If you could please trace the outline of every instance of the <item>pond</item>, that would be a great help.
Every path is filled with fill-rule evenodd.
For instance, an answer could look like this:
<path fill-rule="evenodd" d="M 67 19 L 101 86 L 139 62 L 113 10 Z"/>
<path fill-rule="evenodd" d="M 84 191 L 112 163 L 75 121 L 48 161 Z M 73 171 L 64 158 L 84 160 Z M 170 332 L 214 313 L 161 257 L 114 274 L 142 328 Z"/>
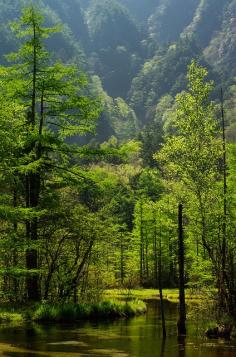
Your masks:
<path fill-rule="evenodd" d="M 14 327 L 8 326 L 2 326 L 0 329 L 0 356 L 27 357 L 51 356 L 56 357 L 95 356 L 99 357 L 103 356 L 126 357 L 130 356 L 137 357 L 218 357 L 231 357 L 236 356 L 236 342 L 231 342 L 208 340 L 203 337 L 203 326 L 195 323 L 188 323 L 188 337 L 183 341 L 177 341 L 176 334 L 177 304 L 166 302 L 167 338 L 164 344 L 162 341 L 159 305 L 159 301 L 149 301 L 147 314 L 130 319 L 123 319 L 106 322 L 88 322 L 75 325 L 45 326 L 34 324 Z"/>

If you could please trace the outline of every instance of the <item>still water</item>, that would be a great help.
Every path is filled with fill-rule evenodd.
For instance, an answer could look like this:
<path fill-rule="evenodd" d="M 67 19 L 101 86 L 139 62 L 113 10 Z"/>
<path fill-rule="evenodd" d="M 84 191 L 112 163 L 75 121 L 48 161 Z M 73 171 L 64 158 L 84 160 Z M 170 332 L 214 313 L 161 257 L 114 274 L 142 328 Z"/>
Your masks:
<path fill-rule="evenodd" d="M 177 305 L 166 302 L 167 338 L 164 344 L 162 341 L 159 308 L 159 304 L 156 300 L 148 303 L 148 311 L 146 315 L 136 317 L 132 319 L 123 319 L 110 322 L 88 322 L 76 325 L 52 326 L 43 326 L 35 324 L 24 326 L 12 327 L 2 326 L 0 329 L 0 356 L 25 357 L 56 357 L 95 356 L 99 357 L 103 356 L 126 357 L 130 356 L 139 357 L 236 357 L 236 342 L 229 342 L 210 340 L 206 340 L 203 336 L 204 327 L 200 324 L 193 323 L 188 323 L 188 337 L 183 341 L 178 341 L 176 337 L 176 327 Z"/>

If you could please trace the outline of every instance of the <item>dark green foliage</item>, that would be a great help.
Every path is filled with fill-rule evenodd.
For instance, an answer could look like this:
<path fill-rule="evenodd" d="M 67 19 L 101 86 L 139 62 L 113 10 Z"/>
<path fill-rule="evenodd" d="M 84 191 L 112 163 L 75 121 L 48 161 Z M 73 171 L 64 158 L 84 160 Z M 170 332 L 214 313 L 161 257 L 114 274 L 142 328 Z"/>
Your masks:
<path fill-rule="evenodd" d="M 129 89 L 131 80 L 137 71 L 140 61 L 140 48 L 141 35 L 137 26 L 125 8 L 117 2 L 113 0 L 93 0 L 87 12 L 87 19 L 93 50 L 97 54 L 92 54 L 91 61 L 93 64 L 93 69 L 103 80 L 105 90 L 113 96 L 120 96 L 125 98 Z"/>
<path fill-rule="evenodd" d="M 153 157 L 154 153 L 159 149 L 163 141 L 163 128 L 161 123 L 159 122 L 154 121 L 152 122 L 147 124 L 142 131 L 140 135 L 140 139 L 143 145 L 142 148 L 142 155 L 145 165 L 149 166 L 150 167 L 155 167 L 157 164 Z"/>
<path fill-rule="evenodd" d="M 224 11 L 223 15 L 221 16 L 222 22 L 220 29 L 217 33 L 212 39 L 210 43 L 207 47 L 205 51 L 206 58 L 211 64 L 215 65 L 216 69 L 223 75 L 223 80 L 230 84 L 232 83 L 232 79 L 236 74 L 234 63 L 234 59 L 236 55 L 236 33 L 235 28 L 236 6 L 236 1 L 232 1 L 225 4 Z"/>
<path fill-rule="evenodd" d="M 70 0 L 66 1 L 56 0 L 47 0 L 47 4 L 58 14 L 63 23 L 67 24 L 71 30 L 74 36 L 74 39 L 79 41 L 83 46 L 83 47 L 87 48 L 89 38 L 88 34 L 88 30 L 81 8 L 79 0 Z"/>
<path fill-rule="evenodd" d="M 137 51 L 139 49 L 139 45 L 140 35 L 137 26 L 130 16 L 126 8 L 121 5 L 115 0 L 93 0 L 89 8 L 87 16 L 88 18 L 88 22 L 91 38 L 94 44 L 94 48 L 100 50 L 103 48 L 117 48 L 117 46 L 123 46 L 129 50 L 133 51 Z"/>

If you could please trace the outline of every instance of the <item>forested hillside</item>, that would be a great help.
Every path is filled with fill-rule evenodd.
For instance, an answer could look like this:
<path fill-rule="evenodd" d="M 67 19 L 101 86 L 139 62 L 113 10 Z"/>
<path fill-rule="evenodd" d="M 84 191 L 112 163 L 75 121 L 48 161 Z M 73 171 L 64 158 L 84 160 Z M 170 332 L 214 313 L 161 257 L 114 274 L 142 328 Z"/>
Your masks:
<path fill-rule="evenodd" d="M 197 58 L 209 69 L 211 78 L 215 79 L 217 84 L 230 86 L 233 82 L 235 73 L 234 59 L 236 46 L 235 21 L 236 2 L 231 0 L 161 0 L 157 1 L 107 0 L 72 0 L 68 1 L 58 0 L 40 0 L 38 5 L 44 12 L 50 24 L 61 22 L 63 26 L 63 34 L 56 36 L 50 46 L 57 57 L 69 61 L 74 58 L 92 76 L 98 76 L 103 91 L 114 100 L 122 98 L 134 113 L 140 129 L 154 120 L 156 106 L 163 96 L 168 94 L 174 96 L 184 88 L 186 67 L 190 62 L 192 58 Z M 12 36 L 7 25 L 9 21 L 17 17 L 20 11 L 19 1 L 14 0 L 9 3 L 1 2 L 1 56 L 12 50 L 16 45 L 16 41 Z M 130 127 L 129 137 L 135 137 L 138 132 L 134 130 L 132 122 L 125 124 L 118 114 L 115 121 L 113 114 L 106 111 L 107 115 L 102 115 L 101 122 L 98 131 L 98 142 L 108 139 L 112 133 L 122 139 L 115 126 L 123 126 Z M 110 112 L 116 111 L 114 106 Z"/>
<path fill-rule="evenodd" d="M 11 304 L 43 302 L 35 317 L 53 318 L 65 303 L 100 303 L 104 289 L 125 288 L 158 288 L 162 298 L 162 287 L 176 288 L 180 283 L 183 297 L 186 286 L 195 293 L 208 294 L 210 303 L 217 316 L 236 320 L 236 184 L 236 85 L 235 81 L 236 29 L 236 0 L 39 0 L 28 6 L 28 1 L 0 1 L 0 53 L 1 57 L 0 76 L 0 194 L 0 287 L 2 302 Z M 86 316 L 102 313 L 97 306 L 92 310 L 84 305 L 79 307 Z M 56 302 L 60 302 L 59 310 L 48 312 Z M 123 310 L 119 310 L 118 316 L 123 316 Z M 185 310 L 181 315 L 185 323 Z"/>

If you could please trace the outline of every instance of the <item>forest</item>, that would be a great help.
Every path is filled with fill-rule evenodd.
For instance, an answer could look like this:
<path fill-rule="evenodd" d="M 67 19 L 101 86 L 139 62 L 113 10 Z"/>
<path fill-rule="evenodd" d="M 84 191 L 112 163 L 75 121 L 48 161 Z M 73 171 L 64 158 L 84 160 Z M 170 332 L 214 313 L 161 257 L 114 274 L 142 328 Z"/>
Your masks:
<path fill-rule="evenodd" d="M 236 50 L 236 2 L 232 0 L 141 0 L 137 1 L 127 0 L 47 0 L 30 3 L 15 1 L 7 2 L 0 1 L 1 32 L 0 61 L 0 272 L 0 322 L 10 319 L 16 311 L 25 319 L 44 322 L 69 322 L 80 319 L 131 316 L 144 313 L 147 309 L 145 295 L 155 294 L 160 302 L 162 329 L 165 338 L 165 299 L 168 294 L 176 295 L 179 306 L 178 334 L 186 335 L 186 300 L 191 298 L 199 300 L 198 313 L 207 314 L 214 327 L 208 329 L 208 335 L 230 335 L 236 327 L 236 77 L 234 61 Z M 183 15 L 181 5 L 186 10 Z"/>

